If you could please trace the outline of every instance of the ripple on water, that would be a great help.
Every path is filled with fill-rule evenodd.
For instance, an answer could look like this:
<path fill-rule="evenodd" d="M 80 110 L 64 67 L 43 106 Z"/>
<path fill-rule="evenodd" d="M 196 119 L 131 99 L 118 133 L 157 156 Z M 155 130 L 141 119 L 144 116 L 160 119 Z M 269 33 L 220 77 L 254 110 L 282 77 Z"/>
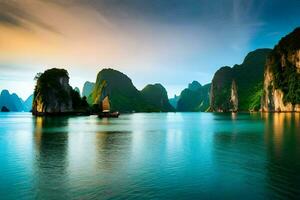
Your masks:
<path fill-rule="evenodd" d="M 225 114 L 199 113 L 159 113 L 122 115 L 117 119 L 101 120 L 94 116 L 82 117 L 36 118 L 25 113 L 0 113 L 0 196 L 9 199 L 34 199 L 140 199 L 237 199 L 241 198 L 258 199 L 288 198 L 293 199 L 299 197 L 300 185 L 300 149 L 299 118 L 288 115 L 260 115 L 238 114 L 234 116 Z"/>

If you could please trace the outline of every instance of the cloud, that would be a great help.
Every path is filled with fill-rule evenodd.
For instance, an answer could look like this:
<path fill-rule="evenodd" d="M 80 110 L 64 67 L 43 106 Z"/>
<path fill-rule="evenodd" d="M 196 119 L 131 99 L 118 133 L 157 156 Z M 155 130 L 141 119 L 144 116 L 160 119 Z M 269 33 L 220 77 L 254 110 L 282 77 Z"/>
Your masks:
<path fill-rule="evenodd" d="M 210 81 L 214 73 L 220 66 L 240 63 L 248 52 L 258 47 L 265 47 L 265 39 L 261 41 L 261 46 L 257 45 L 258 38 L 268 37 L 268 27 L 271 22 L 266 19 L 274 12 L 265 13 L 267 5 L 269 10 L 274 1 L 278 4 L 278 0 L 185 0 L 81 0 L 0 0 L 0 63 L 7 63 L 6 67 L 0 66 L 0 74 L 4 69 L 20 75 L 24 69 L 34 74 L 50 67 L 58 67 L 63 66 L 68 69 L 73 79 L 81 83 L 85 80 L 95 80 L 95 74 L 103 67 L 112 67 L 120 70 L 132 77 L 133 81 L 141 87 L 147 83 L 162 81 L 168 89 L 168 84 L 185 86 L 194 79 L 206 84 Z M 284 12 L 277 12 L 283 17 Z M 275 39 L 269 43 L 274 44 Z M 263 28 L 264 34 L 260 34 Z"/>
<path fill-rule="evenodd" d="M 41 20 L 36 16 L 31 14 L 30 11 L 26 10 L 26 7 L 24 7 L 24 3 L 29 2 L 26 0 L 23 3 L 23 4 L 18 1 L 17 1 L 0 0 L 0 24 L 5 25 L 16 27 L 20 28 L 31 29 L 31 25 L 33 25 L 48 31 L 50 31 L 54 33 L 59 33 L 57 30 L 48 24 Z"/>

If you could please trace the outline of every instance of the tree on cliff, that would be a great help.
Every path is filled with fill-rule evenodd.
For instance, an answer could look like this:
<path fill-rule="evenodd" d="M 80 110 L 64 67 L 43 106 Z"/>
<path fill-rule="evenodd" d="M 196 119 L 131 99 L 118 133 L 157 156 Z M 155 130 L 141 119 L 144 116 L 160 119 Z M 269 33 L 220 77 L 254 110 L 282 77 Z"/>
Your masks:
<path fill-rule="evenodd" d="M 282 38 L 272 51 L 269 60 L 269 65 L 274 75 L 274 83 L 275 89 L 280 89 L 284 93 L 283 100 L 285 103 L 289 102 L 293 104 L 300 104 L 300 69 L 296 65 L 297 62 L 299 62 L 299 57 L 295 56 L 300 49 L 300 27 L 295 29 L 292 33 Z"/>
<path fill-rule="evenodd" d="M 62 113 L 83 112 L 87 111 L 88 105 L 85 98 L 83 99 L 81 98 L 79 93 L 72 88 L 69 84 L 69 76 L 67 70 L 63 69 L 52 68 L 47 70 L 43 73 L 39 73 L 35 76 L 36 84 L 34 92 L 33 109 L 33 114 L 45 114 L 50 113 L 48 114 Z"/>
<path fill-rule="evenodd" d="M 267 58 L 271 51 L 270 49 L 258 49 L 247 54 L 242 64 L 232 66 L 232 68 L 227 66 L 219 69 L 215 74 L 212 81 L 210 107 L 210 111 L 221 111 L 226 112 L 236 110 L 236 105 L 232 104 L 231 99 L 231 92 L 233 80 L 235 84 L 236 101 L 238 102 L 238 111 L 242 111 L 257 110 L 260 108 L 260 99 L 262 95 L 262 86 L 264 70 Z"/>

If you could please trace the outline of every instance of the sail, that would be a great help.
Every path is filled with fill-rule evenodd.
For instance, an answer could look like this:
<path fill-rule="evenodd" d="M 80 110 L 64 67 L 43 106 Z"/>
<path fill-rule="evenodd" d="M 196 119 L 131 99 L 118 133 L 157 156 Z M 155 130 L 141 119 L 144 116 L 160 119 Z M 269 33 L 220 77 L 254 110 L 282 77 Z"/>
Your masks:
<path fill-rule="evenodd" d="M 103 112 L 109 112 L 110 110 L 110 108 L 109 99 L 107 95 L 103 100 L 102 103 L 102 108 Z"/>

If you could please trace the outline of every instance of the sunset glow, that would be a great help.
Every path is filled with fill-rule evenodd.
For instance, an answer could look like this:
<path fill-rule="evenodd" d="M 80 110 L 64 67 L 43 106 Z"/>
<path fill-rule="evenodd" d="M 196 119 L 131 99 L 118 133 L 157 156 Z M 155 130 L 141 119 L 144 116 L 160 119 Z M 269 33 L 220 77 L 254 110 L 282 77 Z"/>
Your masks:
<path fill-rule="evenodd" d="M 280 15 L 294 19 L 290 25 L 283 25 L 279 16 L 272 18 L 263 11 L 269 10 L 272 3 L 274 10 L 280 7 L 280 3 L 275 1 L 269 2 L 233 0 L 229 3 L 224 1 L 214 2 L 209 2 L 205 0 L 193 1 L 143 1 L 139 3 L 130 0 L 122 1 L 94 1 L 70 0 L 61 2 L 57 0 L 0 0 L 0 90 L 5 89 L 12 90 L 24 98 L 32 93 L 34 83 L 33 78 L 35 74 L 51 67 L 65 67 L 71 75 L 71 85 L 81 88 L 85 81 L 95 81 L 95 74 L 105 67 L 112 67 L 127 74 L 139 89 L 143 88 L 146 84 L 160 82 L 167 88 L 169 96 L 179 93 L 192 80 L 196 80 L 203 84 L 210 82 L 215 71 L 221 66 L 241 63 L 247 52 L 262 47 L 272 47 L 281 36 L 290 31 L 296 22 L 294 16 L 298 14 L 280 12 Z M 293 7 L 299 6 L 299 2 L 294 1 Z M 280 28 L 274 29 L 276 23 Z M 177 76 L 184 72 L 185 76 Z"/>

